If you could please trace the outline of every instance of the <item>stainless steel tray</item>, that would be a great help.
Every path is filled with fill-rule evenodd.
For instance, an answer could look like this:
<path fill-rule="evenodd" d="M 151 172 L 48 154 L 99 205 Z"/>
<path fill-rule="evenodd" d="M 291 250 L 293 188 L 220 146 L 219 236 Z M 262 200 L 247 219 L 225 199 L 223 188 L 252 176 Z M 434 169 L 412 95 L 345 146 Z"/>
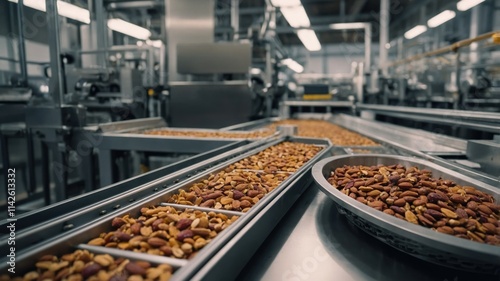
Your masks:
<path fill-rule="evenodd" d="M 159 180 L 146 184 L 150 188 L 154 188 L 159 191 L 155 194 L 138 201 L 134 204 L 105 215 L 98 220 L 93 221 L 81 227 L 46 240 L 43 244 L 38 244 L 16 253 L 16 271 L 22 272 L 30 269 L 38 258 L 47 254 L 63 254 L 68 250 L 87 242 L 93 238 L 98 237 L 100 233 L 112 231 L 111 220 L 115 217 L 127 214 L 133 215 L 139 215 L 140 209 L 144 206 L 159 205 L 165 201 L 165 197 L 181 189 L 186 189 L 194 183 L 206 178 L 212 173 L 217 173 L 230 164 L 257 153 L 271 146 L 285 141 L 299 142 L 317 145 L 325 147 L 317 155 L 284 181 L 275 189 L 256 204 L 246 213 L 241 213 L 240 218 L 219 234 L 192 259 L 184 265 L 178 265 L 179 273 L 174 274 L 173 279 L 178 280 L 191 280 L 191 276 L 207 263 L 221 248 L 229 243 L 234 236 L 244 230 L 245 225 L 271 205 L 274 199 L 285 191 L 289 185 L 299 178 L 306 170 L 310 169 L 313 163 L 328 153 L 331 146 L 328 140 L 293 138 L 280 138 L 270 142 L 265 142 L 259 147 L 237 157 L 191 177 L 190 180 L 179 183 L 162 190 L 165 186 L 163 180 Z M 153 256 L 146 254 L 141 254 L 137 259 L 156 261 L 170 259 L 168 263 L 174 266 L 177 260 L 159 256 Z M 278 209 L 283 209 L 292 203 L 282 202 Z M 226 211 L 209 208 L 205 209 L 217 213 L 222 213 Z M 6 263 L 2 262 L 0 270 L 5 269 Z M 191 209 L 197 207 L 189 206 L 177 206 Z M 134 252 L 122 253 L 127 256 Z M 268 216 L 275 217 L 270 212 Z M 239 263 L 233 259 L 233 263 Z M 263 228 L 267 227 L 261 224 Z M 115 255 L 118 255 L 113 249 Z"/>
<path fill-rule="evenodd" d="M 465 270 L 500 275 L 500 247 L 475 242 L 440 233 L 424 227 L 407 222 L 374 209 L 355 200 L 343 194 L 332 186 L 326 179 L 335 168 L 345 165 L 365 165 L 369 166 L 381 164 L 386 165 L 400 164 L 404 166 L 414 166 L 432 171 L 433 177 L 440 177 L 452 180 L 459 184 L 473 186 L 482 191 L 493 195 L 496 201 L 500 201 L 500 190 L 493 186 L 485 184 L 472 178 L 466 177 L 458 173 L 424 160 L 408 157 L 385 155 L 370 155 L 363 154 L 357 155 L 330 157 L 315 164 L 312 171 L 314 179 L 319 188 L 336 203 L 339 212 L 347 217 L 350 222 L 359 227 L 371 235 L 397 249 L 424 260 L 445 266 Z"/>

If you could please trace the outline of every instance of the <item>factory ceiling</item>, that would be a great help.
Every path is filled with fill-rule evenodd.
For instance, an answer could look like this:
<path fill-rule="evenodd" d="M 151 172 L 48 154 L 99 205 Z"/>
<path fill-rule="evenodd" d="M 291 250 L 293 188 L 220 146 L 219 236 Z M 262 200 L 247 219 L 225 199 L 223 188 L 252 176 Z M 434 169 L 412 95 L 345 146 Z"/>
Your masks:
<path fill-rule="evenodd" d="M 301 0 L 310 20 L 311 26 L 316 32 L 322 44 L 332 44 L 356 42 L 363 42 L 363 31 L 342 31 L 329 29 L 328 25 L 333 23 L 348 22 L 371 22 L 373 27 L 373 41 L 378 41 L 378 25 L 380 17 L 380 0 Z M 390 39 L 400 36 L 407 30 L 416 24 L 425 20 L 426 14 L 430 15 L 457 2 L 453 0 L 390 0 Z M 111 13 L 123 13 L 128 14 L 130 19 L 143 26 L 147 26 L 158 38 L 162 31 L 164 8 L 164 0 L 104 0 L 105 4 Z M 240 34 L 246 35 L 249 28 L 253 26 L 260 26 L 264 18 L 265 0 L 239 0 L 239 20 Z M 223 34 L 231 30 L 231 0 L 216 0 L 216 33 Z M 278 11 L 276 32 L 283 45 L 301 45 L 300 41 L 285 19 L 284 19 Z"/>

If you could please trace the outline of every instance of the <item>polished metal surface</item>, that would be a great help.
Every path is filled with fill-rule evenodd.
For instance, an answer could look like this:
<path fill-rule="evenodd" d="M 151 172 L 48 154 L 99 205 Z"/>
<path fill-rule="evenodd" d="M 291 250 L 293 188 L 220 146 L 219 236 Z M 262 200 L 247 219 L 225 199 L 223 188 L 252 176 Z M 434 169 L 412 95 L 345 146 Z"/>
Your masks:
<path fill-rule="evenodd" d="M 326 100 L 327 101 L 304 101 L 288 100 L 283 103 L 284 106 L 299 106 L 303 107 L 312 106 L 318 107 L 322 106 L 329 107 L 353 107 L 353 102 L 330 101 Z"/>
<path fill-rule="evenodd" d="M 50 54 L 50 66 L 51 74 L 49 82 L 49 90 L 51 94 L 52 100 L 55 106 L 60 106 L 64 103 L 63 96 L 65 93 L 64 77 L 61 55 L 61 51 L 59 34 L 60 30 L 59 23 L 58 9 L 56 0 L 45 0 L 46 6 L 46 16 L 49 38 L 48 38 Z"/>
<path fill-rule="evenodd" d="M 325 140 L 301 138 L 294 138 L 290 140 L 305 143 L 326 146 L 326 147 L 296 172 L 291 175 L 271 193 L 260 201 L 247 213 L 238 220 L 244 221 L 244 227 L 239 230 L 235 228 L 231 229 L 231 235 L 233 238 L 220 246 L 214 256 L 209 259 L 204 259 L 202 264 L 197 264 L 197 267 L 183 268 L 178 271 L 174 280 L 218 280 L 233 279 L 243 267 L 253 254 L 257 248 L 265 239 L 269 234 L 273 228 L 285 214 L 293 203 L 298 199 L 305 189 L 311 179 L 310 174 L 310 169 L 317 160 L 321 159 L 330 153 L 330 142 Z M 228 269 L 228 264 L 232 265 Z"/>
<path fill-rule="evenodd" d="M 277 127 L 277 131 L 281 134 L 285 136 L 293 136 L 298 134 L 298 127 L 293 125 L 280 125 Z"/>
<path fill-rule="evenodd" d="M 252 114 L 252 104 L 254 97 L 254 93 L 249 89 L 247 81 L 229 81 L 227 82 L 215 83 L 203 82 L 171 83 L 169 107 L 170 117 L 168 121 L 170 127 L 220 128 L 237 123 L 249 121 Z"/>
<path fill-rule="evenodd" d="M 177 184 L 162 190 L 165 186 L 164 178 L 145 184 L 149 188 L 155 188 L 155 193 L 138 200 L 134 204 L 103 215 L 98 219 L 90 221 L 80 227 L 57 235 L 44 235 L 43 231 L 36 234 L 46 239 L 42 243 L 30 245 L 25 249 L 16 252 L 16 270 L 22 273 L 33 266 L 33 261 L 46 254 L 61 254 L 73 247 L 91 239 L 106 231 L 111 231 L 110 221 L 115 217 L 127 214 L 134 216 L 139 214 L 141 208 L 145 205 L 157 205 L 163 202 L 166 195 L 171 194 L 174 190 L 185 189 L 193 183 L 227 167 L 229 163 L 225 162 L 191 177 L 188 181 Z M 278 211 L 284 212 L 288 201 L 280 201 L 275 204 L 275 199 L 283 194 L 288 187 L 303 175 L 305 171 L 309 170 L 313 163 L 327 153 L 331 147 L 329 141 L 296 138 L 290 139 L 280 138 L 260 144 L 258 148 L 247 151 L 228 162 L 232 163 L 254 154 L 262 150 L 285 140 L 324 146 L 324 150 L 319 153 L 305 165 L 282 183 L 271 193 L 264 197 L 248 212 L 244 214 L 234 223 L 222 232 L 215 238 L 201 251 L 184 266 L 175 273 L 174 280 L 192 280 L 191 276 L 197 273 L 199 268 L 203 267 L 214 255 L 221 248 L 235 242 L 233 238 L 236 234 L 241 233 L 242 229 L 247 223 L 272 205 Z M 266 216 L 276 221 L 281 217 L 273 213 L 266 212 Z M 2 262 L 1 268 L 4 268 L 6 263 Z M 297 192 L 291 195 L 298 196 Z M 127 197 L 127 193 L 121 195 Z"/>
<path fill-rule="evenodd" d="M 165 20 L 168 54 L 168 81 L 181 81 L 185 80 L 183 76 L 177 72 L 178 64 L 177 60 L 178 56 L 177 50 L 179 44 L 188 43 L 214 43 L 214 37 L 215 18 L 214 14 L 214 0 L 165 0 Z"/>
<path fill-rule="evenodd" d="M 319 191 L 315 184 L 311 184 L 267 238 L 265 242 L 257 249 L 255 254 L 235 280 L 249 281 L 254 280 L 284 280 L 296 281 L 303 280 L 382 281 L 446 281 L 476 280 L 491 281 L 497 281 L 499 277 L 452 269 L 424 261 L 397 250 L 374 238 L 357 227 L 349 223 L 344 216 L 339 213 L 334 202 L 323 193 Z"/>
<path fill-rule="evenodd" d="M 310 171 L 308 168 L 304 173 L 275 198 L 272 203 L 265 207 L 265 209 L 257 215 L 249 222 L 245 226 L 235 237 L 235 238 L 218 251 L 216 255 L 199 270 L 196 273 L 192 278 L 194 280 L 239 280 L 243 278 L 237 277 L 240 272 L 253 263 L 251 260 L 253 256 L 267 255 L 270 252 L 266 249 L 259 251 L 259 246 L 270 238 L 267 237 L 274 231 L 273 229 L 283 217 L 287 217 L 287 213 L 292 206 L 302 195 L 312 181 Z M 231 261 L 238 260 L 238 264 Z M 260 280 L 258 277 L 252 280 Z M 268 279 L 271 280 L 280 280 L 278 279 Z M 230 263 L 230 267 L 226 266 Z"/>
<path fill-rule="evenodd" d="M 445 118 L 458 118 L 477 121 L 482 121 L 489 122 L 500 123 L 500 113 L 484 112 L 480 112 L 460 110 L 436 109 L 393 106 L 372 105 L 362 104 L 357 104 L 356 107 L 361 110 L 389 111 L 395 112 L 406 113 L 415 113 L 417 114 L 435 116 Z"/>
<path fill-rule="evenodd" d="M 225 127 L 220 129 L 222 131 L 245 130 L 252 130 L 264 127 L 275 121 L 279 121 L 281 119 L 279 118 L 265 118 L 263 119 L 257 120 L 233 125 Z"/>
<path fill-rule="evenodd" d="M 251 66 L 252 48 L 251 44 L 247 43 L 219 42 L 215 43 L 179 43 L 177 50 L 177 71 L 182 74 L 209 74 L 232 73 L 240 73 L 244 74 L 248 72 Z"/>
<path fill-rule="evenodd" d="M 27 62 L 26 57 L 25 38 L 23 25 L 24 17 L 24 0 L 19 0 L 17 7 L 17 14 L 18 36 L 18 46 L 19 66 L 22 78 L 22 86 L 26 86 L 28 83 Z"/>
<path fill-rule="evenodd" d="M 146 118 L 115 122 L 100 124 L 94 127 L 89 127 L 89 131 L 97 131 L 105 133 L 113 132 L 116 133 L 133 131 L 140 130 L 151 129 L 161 127 L 166 127 L 166 123 L 163 118 L 155 117 L 150 118 Z"/>
<path fill-rule="evenodd" d="M 500 247 L 475 242 L 440 233 L 424 227 L 410 223 L 384 213 L 350 198 L 331 186 L 327 178 L 334 169 L 346 165 L 387 165 L 400 164 L 406 167 L 416 166 L 422 169 L 431 170 L 433 178 L 441 178 L 453 181 L 462 186 L 472 186 L 493 196 L 496 202 L 500 201 L 500 191 L 495 187 L 483 183 L 425 160 L 409 157 L 385 155 L 355 155 L 353 156 L 337 156 L 325 159 L 315 164 L 312 170 L 313 177 L 320 190 L 332 199 L 340 207 L 339 212 L 346 214 L 351 221 L 378 239 L 402 251 L 428 261 L 445 266 L 479 272 L 486 272 L 492 274 L 500 274 L 500 269 L 496 261 L 500 261 Z"/>
<path fill-rule="evenodd" d="M 194 153 L 198 153 L 205 152 L 242 139 L 205 138 L 192 138 L 172 137 L 138 134 L 116 134 L 106 133 L 99 136 L 102 136 L 101 140 L 95 147 L 99 149 L 110 150 L 143 151 L 158 152 Z"/>
<path fill-rule="evenodd" d="M 92 191 L 61 202 L 56 203 L 28 213 L 18 215 L 16 223 L 18 227 L 17 238 L 20 244 L 19 249 L 32 243 L 43 237 L 33 234 L 42 231 L 49 231 L 47 235 L 58 235 L 62 229 L 71 230 L 66 225 L 71 224 L 73 228 L 83 224 L 104 214 L 114 211 L 117 207 L 122 208 L 135 202 L 138 198 L 142 198 L 156 191 L 148 187 L 138 188 L 148 183 L 162 179 L 167 187 L 188 179 L 211 166 L 228 160 L 234 155 L 239 155 L 262 144 L 258 142 L 240 141 L 189 158 L 175 163 L 97 190 Z M 8 221 L 1 221 L 0 226 L 4 227 L 8 226 Z M 83 206 L 87 207 L 83 210 L 78 210 Z M 23 236 L 30 240 L 23 241 Z"/>
<path fill-rule="evenodd" d="M 330 121 L 343 127 L 357 132 L 383 142 L 395 142 L 407 148 L 427 152 L 455 152 L 460 150 L 449 146 L 456 142 L 456 147 L 465 148 L 465 142 L 455 139 L 450 143 L 451 138 L 446 136 L 426 132 L 422 130 L 410 129 L 399 126 L 389 124 L 380 122 L 363 119 L 343 114 L 340 114 L 331 116 Z"/>
<path fill-rule="evenodd" d="M 500 143 L 498 142 L 487 140 L 469 140 L 467 143 L 467 150 L 466 154 L 468 159 L 473 162 L 479 163 L 482 170 L 492 175 L 500 176 Z"/>

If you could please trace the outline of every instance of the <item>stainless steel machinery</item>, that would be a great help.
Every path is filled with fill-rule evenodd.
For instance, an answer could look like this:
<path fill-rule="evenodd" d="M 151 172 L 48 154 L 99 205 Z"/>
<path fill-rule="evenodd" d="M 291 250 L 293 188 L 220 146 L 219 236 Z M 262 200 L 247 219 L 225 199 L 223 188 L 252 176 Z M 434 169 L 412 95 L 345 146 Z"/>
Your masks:
<path fill-rule="evenodd" d="M 235 277 L 256 248 L 272 230 L 272 226 L 278 223 L 279 219 L 300 195 L 311 179 L 308 172 L 313 163 L 329 153 L 330 144 L 327 140 L 304 139 L 292 137 L 283 138 L 279 136 L 244 145 L 221 154 L 210 160 L 195 164 L 175 174 L 167 175 L 145 183 L 129 191 L 115 196 L 119 201 L 94 197 L 99 193 L 105 192 L 105 190 L 96 191 L 93 197 L 96 201 L 87 203 L 89 207 L 78 209 L 70 216 L 60 216 L 49 220 L 41 225 L 34 225 L 18 232 L 17 271 L 22 272 L 33 266 L 33 260 L 47 253 L 60 254 L 75 248 L 84 248 L 96 252 L 105 252 L 111 249 L 89 246 L 83 244 L 93 236 L 108 228 L 112 217 L 136 213 L 144 206 L 157 205 L 173 206 L 177 208 L 192 208 L 203 211 L 211 211 L 241 216 L 233 225 L 225 230 L 194 258 L 188 261 L 115 250 L 110 251 L 115 255 L 150 261 L 154 263 L 170 263 L 176 270 L 176 279 L 184 280 L 204 278 L 215 279 Z M 318 146 L 321 151 L 303 166 L 295 172 L 286 174 L 286 179 L 272 192 L 265 196 L 246 213 L 230 212 L 211 208 L 165 204 L 164 198 L 182 189 L 186 189 L 194 183 L 207 178 L 209 174 L 224 170 L 230 164 L 255 154 L 269 147 L 282 143 L 284 140 Z M 95 213 L 92 208 L 107 209 L 103 204 L 115 205 L 110 212 Z M 38 232 L 38 237 L 47 237 L 52 232 L 55 236 L 47 240 L 34 240 L 33 232 Z M 54 233 L 63 220 L 66 231 L 58 234 Z M 250 243 L 254 245 L 243 256 L 240 249 Z M 232 267 L 223 271 L 217 270 L 228 262 L 232 261 Z M 37 212 L 25 216 L 26 221 L 37 216 Z M 53 208 L 60 208 L 67 204 L 71 204 L 71 200 Z M 233 262 L 237 254 L 239 262 Z M 47 234 L 42 236 L 40 231 Z M 217 255 L 224 255 L 219 259 Z"/>
<path fill-rule="evenodd" d="M 452 269 L 416 259 L 375 240 L 343 219 L 332 202 L 312 184 L 308 164 L 289 179 L 271 196 L 257 205 L 239 219 L 239 223 L 227 229 L 194 258 L 186 262 L 172 259 L 90 246 L 83 244 L 98 233 L 108 230 L 112 218 L 128 213 L 136 215 L 141 207 L 165 203 L 164 198 L 179 188 L 184 189 L 211 173 L 215 173 L 228 165 L 284 140 L 277 136 L 251 142 L 245 141 L 229 144 L 222 148 L 213 150 L 202 155 L 215 157 L 199 162 L 196 158 L 116 184 L 23 216 L 17 220 L 27 227 L 18 233 L 19 248 L 18 265 L 20 270 L 32 263 L 33 259 L 45 254 L 59 254 L 79 247 L 102 253 L 159 263 L 171 264 L 175 269 L 173 280 L 185 280 L 200 279 L 209 280 L 232 279 L 245 280 L 287 278 L 306 279 L 322 279 L 336 276 L 345 280 L 370 279 L 374 274 L 379 279 L 390 280 L 402 277 L 411 280 L 445 280 L 479 278 L 483 280 L 496 280 L 497 276 L 482 272 L 469 272 L 472 268 Z M 362 153 L 376 153 L 404 155 L 413 159 L 426 159 L 459 175 L 466 175 L 493 186 L 499 186 L 500 180 L 497 175 L 469 167 L 461 161 L 466 159 L 467 141 L 441 135 L 341 114 L 313 115 L 296 115 L 300 119 L 316 118 L 353 130 L 378 142 L 380 146 L 335 146 L 327 149 L 323 155 L 356 155 Z M 222 130 L 249 130 L 265 127 L 281 119 L 266 119 L 227 127 Z M 303 138 L 292 138 L 288 140 L 325 145 L 328 141 Z M 35 234 L 45 233 L 52 238 L 46 240 Z M 34 216 L 46 221 L 33 225 Z M 79 202 L 87 202 L 85 208 L 77 208 Z M 359 254 L 360 245 L 367 250 Z M 50 217 L 64 209 L 63 214 Z M 312 159 L 311 165 L 322 157 Z M 420 270 L 429 267 L 433 270 Z"/>

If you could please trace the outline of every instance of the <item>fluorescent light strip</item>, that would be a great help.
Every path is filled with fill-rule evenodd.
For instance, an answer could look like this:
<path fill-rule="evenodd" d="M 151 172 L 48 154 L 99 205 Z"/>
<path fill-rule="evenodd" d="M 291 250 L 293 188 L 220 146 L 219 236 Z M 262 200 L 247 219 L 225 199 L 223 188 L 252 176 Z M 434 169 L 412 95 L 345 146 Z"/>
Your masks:
<path fill-rule="evenodd" d="M 302 29 L 297 31 L 297 35 L 304 45 L 309 51 L 317 51 L 321 50 L 321 45 L 314 31 L 309 29 Z"/>
<path fill-rule="evenodd" d="M 418 25 L 414 27 L 406 32 L 405 31 L 404 37 L 407 39 L 412 39 L 427 31 L 427 27 L 424 25 Z"/>
<path fill-rule="evenodd" d="M 86 9 L 77 6 L 63 1 L 57 1 L 58 12 L 60 16 L 61 16 L 82 22 L 82 23 L 89 24 L 90 22 L 90 12 Z M 23 2 L 25 6 L 41 11 L 46 12 L 46 2 L 43 0 L 24 0 Z M 11 2 L 18 3 L 18 0 L 8 0 Z"/>
<path fill-rule="evenodd" d="M 301 5 L 301 1 L 299 0 L 271 0 L 271 4 L 276 7 L 290 7 L 297 6 Z"/>
<path fill-rule="evenodd" d="M 334 30 L 341 30 L 358 29 L 364 29 L 365 27 L 365 23 L 359 22 L 353 22 L 351 23 L 334 23 L 329 25 L 330 28 Z"/>
<path fill-rule="evenodd" d="M 456 12 L 450 10 L 446 10 L 442 12 L 428 20 L 427 23 L 430 28 L 434 28 L 452 19 L 456 16 Z"/>
<path fill-rule="evenodd" d="M 294 71 L 298 73 L 302 73 L 304 71 L 304 67 L 294 60 L 290 58 L 288 58 L 281 61 L 281 62 L 289 68 Z"/>
<path fill-rule="evenodd" d="M 58 11 L 59 15 L 79 21 L 88 24 L 90 23 L 90 12 L 86 9 L 84 9 L 69 3 L 61 1 L 57 2 L 58 7 Z"/>
<path fill-rule="evenodd" d="M 107 24 L 110 29 L 138 39 L 144 40 L 148 39 L 151 35 L 151 32 L 145 28 L 139 26 L 120 19 L 109 19 Z"/>
<path fill-rule="evenodd" d="M 45 1 L 41 0 L 26 0 L 23 2 L 25 6 L 41 11 L 45 12 L 46 10 L 46 5 Z M 9 0 L 9 1 L 14 3 L 18 3 L 18 0 Z"/>
<path fill-rule="evenodd" d="M 457 9 L 460 11 L 464 11 L 468 10 L 473 7 L 479 4 L 480 4 L 486 0 L 462 0 L 457 3 Z"/>
<path fill-rule="evenodd" d="M 279 9 L 287 21 L 292 27 L 297 28 L 310 27 L 310 21 L 304 8 L 301 4 L 300 6 L 283 8 Z"/>

